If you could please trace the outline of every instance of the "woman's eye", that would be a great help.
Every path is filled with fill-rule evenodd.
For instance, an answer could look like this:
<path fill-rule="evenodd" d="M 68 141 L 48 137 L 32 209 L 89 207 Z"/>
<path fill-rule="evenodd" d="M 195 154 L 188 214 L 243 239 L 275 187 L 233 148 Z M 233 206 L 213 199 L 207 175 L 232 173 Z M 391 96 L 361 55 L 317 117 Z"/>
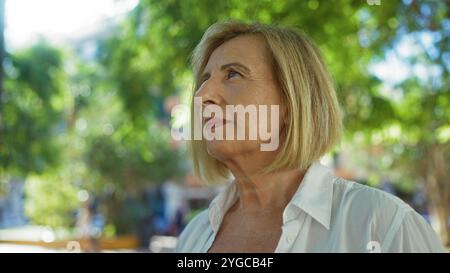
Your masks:
<path fill-rule="evenodd" d="M 200 85 L 201 85 L 209 79 L 209 76 L 205 76 L 201 78 L 200 81 Z"/>
<path fill-rule="evenodd" d="M 232 78 L 238 75 L 240 75 L 240 73 L 236 71 L 232 70 L 230 70 L 229 72 L 228 70 L 227 79 L 228 79 Z"/>

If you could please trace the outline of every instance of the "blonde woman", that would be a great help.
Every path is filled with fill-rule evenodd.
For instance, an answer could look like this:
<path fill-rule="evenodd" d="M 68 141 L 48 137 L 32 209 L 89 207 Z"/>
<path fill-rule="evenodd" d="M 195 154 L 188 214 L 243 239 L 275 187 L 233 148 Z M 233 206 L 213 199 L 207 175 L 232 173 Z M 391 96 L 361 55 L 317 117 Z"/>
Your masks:
<path fill-rule="evenodd" d="M 177 252 L 423 252 L 444 252 L 443 247 L 432 229 L 420 215 L 399 199 L 387 193 L 334 176 L 331 170 L 320 163 L 319 159 L 337 143 L 342 131 L 341 114 L 332 82 L 317 49 L 309 39 L 295 30 L 267 25 L 226 22 L 212 25 L 206 32 L 193 53 L 192 62 L 195 79 L 195 89 L 193 99 L 201 100 L 202 106 L 214 106 L 224 110 L 230 105 L 279 105 L 276 130 L 279 141 L 276 149 L 262 151 L 261 144 L 267 141 L 260 138 L 239 140 L 219 139 L 193 139 L 190 144 L 195 172 L 205 183 L 224 183 L 225 187 L 211 203 L 209 208 L 197 215 L 187 226 L 180 236 L 177 245 Z M 202 117 L 203 125 L 212 130 L 238 128 L 235 122 L 223 117 L 219 118 Z M 247 132 L 253 127 L 246 115 L 243 129 Z"/>

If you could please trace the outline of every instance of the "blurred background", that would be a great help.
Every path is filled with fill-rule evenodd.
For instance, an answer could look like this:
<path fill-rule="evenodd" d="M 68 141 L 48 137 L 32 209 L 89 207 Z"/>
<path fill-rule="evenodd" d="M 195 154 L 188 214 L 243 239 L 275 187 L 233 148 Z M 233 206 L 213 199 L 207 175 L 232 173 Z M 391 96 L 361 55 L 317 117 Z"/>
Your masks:
<path fill-rule="evenodd" d="M 179 103 L 188 103 L 192 88 L 192 76 L 189 66 L 189 55 L 207 28 L 216 21 L 231 19 L 293 26 L 303 30 L 318 44 L 333 76 L 345 117 L 345 135 L 342 143 L 322 159 L 322 163 L 332 167 L 337 175 L 393 193 L 415 208 L 433 227 L 446 245 L 450 245 L 450 91 L 450 1 L 401 0 L 397 1 L 373 0 L 334 1 L 302 0 L 273 1 L 116 0 L 0 0 L 0 143 L 0 252 L 171 252 L 176 242 L 176 237 L 191 218 L 207 206 L 221 186 L 203 186 L 193 175 L 185 143 L 172 140 L 169 128 L 182 125 L 186 117 L 171 114 L 172 107 Z"/>

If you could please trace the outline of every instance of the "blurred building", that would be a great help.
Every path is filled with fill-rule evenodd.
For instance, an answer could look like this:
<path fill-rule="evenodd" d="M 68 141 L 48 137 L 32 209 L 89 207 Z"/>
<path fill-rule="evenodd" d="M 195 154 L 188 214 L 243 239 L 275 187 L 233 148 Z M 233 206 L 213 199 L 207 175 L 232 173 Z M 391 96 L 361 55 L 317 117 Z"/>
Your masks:
<path fill-rule="evenodd" d="M 7 183 L 6 191 L 3 196 L 0 196 L 0 228 L 7 228 L 25 225 L 27 222 L 24 212 L 24 190 L 23 192 L 24 185 L 24 181 L 20 180 L 16 180 L 12 179 L 9 184 Z"/>

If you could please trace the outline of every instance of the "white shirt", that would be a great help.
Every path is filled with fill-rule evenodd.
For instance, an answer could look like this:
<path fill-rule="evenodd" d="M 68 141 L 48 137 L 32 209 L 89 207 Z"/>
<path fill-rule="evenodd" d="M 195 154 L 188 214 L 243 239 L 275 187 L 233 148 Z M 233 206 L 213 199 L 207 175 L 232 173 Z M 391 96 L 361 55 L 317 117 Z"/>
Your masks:
<path fill-rule="evenodd" d="M 380 190 L 334 176 L 331 170 L 317 161 L 309 167 L 299 187 L 291 200 L 284 209 L 283 218 L 282 233 L 275 252 L 446 252 L 431 226 L 416 212 L 399 198 Z M 198 214 L 186 227 L 179 237 L 176 248 L 176 252 L 185 252 L 206 253 L 211 246 L 220 227 L 223 218 L 227 211 L 238 198 L 238 190 L 235 182 L 231 182 L 214 199 L 210 204 L 209 208 Z"/>

